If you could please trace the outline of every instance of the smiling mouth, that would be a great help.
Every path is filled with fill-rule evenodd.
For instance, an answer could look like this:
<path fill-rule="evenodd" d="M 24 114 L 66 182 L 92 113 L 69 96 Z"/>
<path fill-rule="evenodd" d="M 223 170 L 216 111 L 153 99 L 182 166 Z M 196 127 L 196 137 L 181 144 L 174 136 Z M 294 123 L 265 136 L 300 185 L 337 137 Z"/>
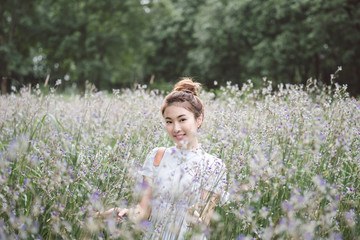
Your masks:
<path fill-rule="evenodd" d="M 181 134 L 173 136 L 178 140 L 183 140 L 183 139 L 185 135 L 186 134 Z"/>

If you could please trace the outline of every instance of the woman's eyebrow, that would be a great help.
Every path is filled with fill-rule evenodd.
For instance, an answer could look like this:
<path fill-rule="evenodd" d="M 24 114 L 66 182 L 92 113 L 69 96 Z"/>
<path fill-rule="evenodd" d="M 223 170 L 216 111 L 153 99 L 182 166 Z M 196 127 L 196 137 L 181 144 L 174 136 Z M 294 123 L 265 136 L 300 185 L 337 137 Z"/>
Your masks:
<path fill-rule="evenodd" d="M 178 116 L 176 117 L 179 118 L 186 116 L 185 114 L 182 114 Z M 170 119 L 171 120 L 173 118 L 169 117 L 165 117 L 165 119 Z"/>

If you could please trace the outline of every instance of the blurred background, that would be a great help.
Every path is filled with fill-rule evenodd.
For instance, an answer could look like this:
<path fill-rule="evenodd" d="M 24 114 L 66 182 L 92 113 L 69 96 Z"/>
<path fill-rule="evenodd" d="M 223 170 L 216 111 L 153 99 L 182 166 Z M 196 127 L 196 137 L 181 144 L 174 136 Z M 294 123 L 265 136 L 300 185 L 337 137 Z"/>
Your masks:
<path fill-rule="evenodd" d="M 52 85 L 61 80 L 60 91 L 84 92 L 86 82 L 93 83 L 99 91 L 132 87 L 136 84 L 145 84 L 153 88 L 167 89 L 182 76 L 190 76 L 204 85 L 208 89 L 213 89 L 230 81 L 239 85 L 251 79 L 255 86 L 262 85 L 264 76 L 275 85 L 282 83 L 305 83 L 309 78 L 316 79 L 321 83 L 330 84 L 330 76 L 340 67 L 341 71 L 336 76 L 336 82 L 348 85 L 349 92 L 354 96 L 360 96 L 360 1 L 356 0 L 140 0 L 30 0 L 0 0 L 0 60 L 1 94 L 10 92 L 12 86 L 19 87 L 39 84 L 44 84 L 47 78 Z"/>

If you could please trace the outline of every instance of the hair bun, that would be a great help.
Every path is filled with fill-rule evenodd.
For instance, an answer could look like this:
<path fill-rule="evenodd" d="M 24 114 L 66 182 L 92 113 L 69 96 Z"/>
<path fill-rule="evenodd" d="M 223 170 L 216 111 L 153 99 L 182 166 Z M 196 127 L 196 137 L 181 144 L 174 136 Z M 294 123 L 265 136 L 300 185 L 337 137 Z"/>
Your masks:
<path fill-rule="evenodd" d="M 182 80 L 177 83 L 174 87 L 174 91 L 181 91 L 189 93 L 191 93 L 196 96 L 198 96 L 197 91 L 200 91 L 201 87 L 201 84 L 197 82 L 193 82 L 191 78 L 185 77 L 187 78 L 182 78 Z"/>

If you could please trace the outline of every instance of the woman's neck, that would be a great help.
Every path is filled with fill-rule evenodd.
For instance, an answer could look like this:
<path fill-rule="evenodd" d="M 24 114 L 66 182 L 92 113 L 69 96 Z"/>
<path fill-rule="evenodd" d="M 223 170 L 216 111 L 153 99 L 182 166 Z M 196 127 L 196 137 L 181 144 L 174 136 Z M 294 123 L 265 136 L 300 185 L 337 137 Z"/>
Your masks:
<path fill-rule="evenodd" d="M 197 139 L 192 142 L 188 142 L 183 144 L 178 144 L 175 146 L 179 149 L 188 150 L 195 150 L 199 148 L 199 145 Z"/>

